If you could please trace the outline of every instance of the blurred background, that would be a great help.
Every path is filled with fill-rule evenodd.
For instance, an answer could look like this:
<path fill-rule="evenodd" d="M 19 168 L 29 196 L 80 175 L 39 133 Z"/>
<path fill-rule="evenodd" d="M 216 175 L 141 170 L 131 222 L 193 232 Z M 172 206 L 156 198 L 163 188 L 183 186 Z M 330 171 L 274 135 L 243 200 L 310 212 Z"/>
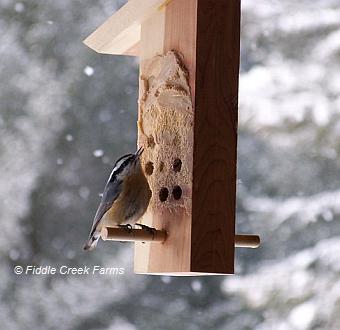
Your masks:
<path fill-rule="evenodd" d="M 259 250 L 244 249 L 236 251 L 236 276 L 185 278 L 133 275 L 133 248 L 132 244 L 100 244 L 94 253 L 84 253 L 81 248 L 87 236 L 104 185 L 116 158 L 135 149 L 137 110 L 138 63 L 135 58 L 99 55 L 84 46 L 81 41 L 120 6 L 125 1 L 103 0 L 66 0 L 24 1 L 0 0 L 0 221 L 1 225 L 0 246 L 0 294 L 1 329 L 127 329 L 190 329 L 266 330 L 271 329 L 340 329 L 340 215 L 339 162 L 340 142 L 340 0 L 280 0 L 242 0 L 242 20 L 239 119 L 237 224 L 238 232 L 260 233 L 263 243 Z M 124 276 L 18 276 L 12 273 L 14 265 L 97 265 L 126 268 Z"/>

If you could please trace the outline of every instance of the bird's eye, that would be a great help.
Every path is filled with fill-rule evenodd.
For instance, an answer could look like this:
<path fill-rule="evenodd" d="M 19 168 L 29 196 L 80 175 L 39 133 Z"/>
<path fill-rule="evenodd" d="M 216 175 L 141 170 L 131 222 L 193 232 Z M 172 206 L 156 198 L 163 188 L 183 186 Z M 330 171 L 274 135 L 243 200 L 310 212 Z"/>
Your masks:
<path fill-rule="evenodd" d="M 115 166 L 115 167 L 119 167 L 120 165 L 124 163 L 125 160 L 130 158 L 131 156 L 131 154 L 127 154 L 129 155 L 125 155 L 121 157 L 116 161 Z"/>

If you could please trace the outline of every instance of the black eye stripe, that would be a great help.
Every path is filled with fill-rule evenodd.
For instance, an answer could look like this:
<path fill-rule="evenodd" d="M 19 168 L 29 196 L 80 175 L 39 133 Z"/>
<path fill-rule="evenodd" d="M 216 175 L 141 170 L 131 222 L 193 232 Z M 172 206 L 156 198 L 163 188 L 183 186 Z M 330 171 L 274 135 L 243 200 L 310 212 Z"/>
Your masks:
<path fill-rule="evenodd" d="M 126 159 L 120 166 L 121 170 L 122 169 L 130 162 L 131 162 L 132 159 L 133 161 L 134 155 L 132 155 Z"/>
<path fill-rule="evenodd" d="M 117 164 L 125 158 L 127 158 L 121 164 L 111 175 L 109 182 L 113 182 L 118 174 L 121 173 L 128 163 L 133 159 L 134 159 L 135 155 L 133 154 L 128 154 L 118 159 L 115 164 L 115 168 L 117 165 Z"/>
<path fill-rule="evenodd" d="M 132 154 L 128 154 L 126 155 L 125 155 L 121 157 L 115 162 L 115 166 L 122 160 L 125 158 L 128 158 L 134 155 Z"/>
<path fill-rule="evenodd" d="M 109 182 L 111 182 L 115 181 L 116 177 L 116 174 L 114 173 L 112 173 L 109 179 Z"/>

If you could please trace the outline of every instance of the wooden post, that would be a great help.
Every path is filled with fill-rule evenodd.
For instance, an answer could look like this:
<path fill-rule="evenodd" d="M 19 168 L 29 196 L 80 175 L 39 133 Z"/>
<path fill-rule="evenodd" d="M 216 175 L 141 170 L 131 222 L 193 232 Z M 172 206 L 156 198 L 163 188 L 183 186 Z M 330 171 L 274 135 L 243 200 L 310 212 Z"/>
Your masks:
<path fill-rule="evenodd" d="M 234 272 L 236 170 L 237 110 L 239 55 L 239 36 L 240 2 L 233 0 L 208 1 L 204 0 L 173 0 L 166 7 L 164 11 L 155 13 L 146 21 L 142 23 L 140 44 L 141 76 L 149 60 L 157 54 L 165 54 L 170 50 L 175 50 L 183 55 L 183 62 L 189 73 L 189 82 L 194 112 L 193 146 L 186 151 L 192 155 L 192 183 L 186 187 L 186 197 L 192 201 L 189 213 L 182 208 L 167 211 L 150 210 L 145 219 L 147 224 L 154 227 L 166 229 L 169 234 L 168 239 L 162 246 L 136 244 L 135 271 L 143 273 L 196 274 L 213 274 L 217 273 L 230 274 Z"/>
<path fill-rule="evenodd" d="M 165 201 L 162 205 L 157 200 L 161 193 L 161 189 L 153 189 L 153 197 L 148 210 L 142 219 L 143 224 L 167 231 L 167 239 L 163 244 L 135 243 L 135 273 L 188 275 L 203 274 L 232 274 L 234 270 L 234 249 L 240 239 L 244 246 L 258 246 L 259 238 L 251 235 L 246 238 L 235 237 L 236 173 L 238 89 L 240 24 L 240 0 L 131 0 L 84 41 L 88 46 L 101 53 L 140 55 L 140 91 L 138 135 L 138 144 L 146 149 L 142 159 L 144 167 L 149 163 L 156 168 L 149 177 L 150 182 L 171 182 L 171 186 L 164 187 L 166 194 Z M 187 135 L 187 140 L 192 142 L 185 146 L 185 160 L 182 165 L 189 172 L 189 181 L 177 183 L 181 190 L 178 200 L 172 196 L 177 174 L 172 173 L 168 159 L 165 162 L 166 171 L 160 171 L 163 155 L 166 159 L 165 148 L 152 149 L 146 140 L 142 125 L 146 120 L 142 115 L 143 98 L 145 94 L 145 78 L 150 64 L 157 55 L 167 55 L 169 51 L 175 51 L 179 56 L 187 76 L 190 89 L 191 104 L 188 108 L 193 118 L 191 131 Z M 159 143 L 152 140 L 152 145 Z M 157 163 L 150 162 L 157 158 Z"/>

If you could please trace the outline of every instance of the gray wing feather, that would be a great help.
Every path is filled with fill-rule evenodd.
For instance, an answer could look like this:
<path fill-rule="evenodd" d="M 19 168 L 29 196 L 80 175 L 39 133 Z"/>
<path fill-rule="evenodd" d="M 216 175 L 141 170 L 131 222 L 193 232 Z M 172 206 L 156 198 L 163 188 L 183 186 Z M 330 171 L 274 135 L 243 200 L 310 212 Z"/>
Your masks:
<path fill-rule="evenodd" d="M 95 215 L 93 223 L 90 234 L 90 238 L 92 236 L 98 224 L 106 212 L 111 208 L 113 204 L 120 194 L 120 193 L 122 189 L 122 181 L 119 181 L 115 180 L 117 181 L 107 183 L 104 189 L 103 195 L 99 206 Z"/>

